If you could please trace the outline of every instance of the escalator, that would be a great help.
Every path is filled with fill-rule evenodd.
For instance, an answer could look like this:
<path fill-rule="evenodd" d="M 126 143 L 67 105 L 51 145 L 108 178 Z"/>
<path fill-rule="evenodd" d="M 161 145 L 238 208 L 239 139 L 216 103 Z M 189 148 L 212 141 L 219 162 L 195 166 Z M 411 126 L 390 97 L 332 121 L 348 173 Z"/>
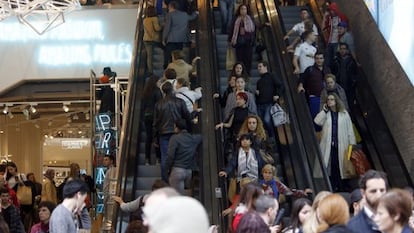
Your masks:
<path fill-rule="evenodd" d="M 355 88 L 355 95 L 356 101 L 351 109 L 355 124 L 362 137 L 362 145 L 374 169 L 381 170 L 387 173 L 388 179 L 391 186 L 397 187 L 414 186 L 407 169 L 407 165 L 404 161 L 398 147 L 394 136 L 389 128 L 394 126 L 388 124 L 383 114 L 384 108 L 379 105 L 378 97 L 375 96 L 372 84 L 376 78 L 374 75 L 366 76 L 374 72 L 367 72 L 363 65 L 359 71 L 357 86 Z M 321 7 L 317 5 L 315 1 L 311 1 L 310 7 L 315 18 L 315 22 L 321 26 L 322 16 Z M 355 6 L 361 11 L 365 11 L 364 17 L 370 17 L 369 11 L 365 8 L 364 3 L 359 1 L 360 7 Z M 369 47 L 365 47 L 365 50 L 357 50 L 357 57 L 361 58 L 361 56 L 368 54 Z M 363 37 L 359 37 L 358 34 L 354 34 L 355 40 L 359 38 L 365 42 L 368 34 L 364 30 Z M 351 12 L 344 11 L 345 15 L 352 15 Z M 385 49 L 387 45 L 380 46 Z M 383 65 L 377 64 L 377 68 Z M 386 43 L 383 39 L 382 43 Z"/>
<path fill-rule="evenodd" d="M 141 102 L 143 89 L 145 81 L 145 55 L 143 43 L 141 43 L 143 35 L 143 30 L 142 21 L 146 5 L 146 1 L 140 1 L 138 7 L 137 24 L 135 38 L 135 43 L 130 75 L 130 83 L 128 87 L 128 94 L 125 111 L 120 138 L 120 160 L 121 160 L 117 185 L 117 193 L 124 200 L 133 200 L 140 195 L 150 192 L 152 183 L 155 179 L 160 178 L 160 169 L 159 165 L 145 165 L 145 126 L 142 122 L 141 115 Z M 204 204 L 213 223 L 220 221 L 212 216 L 219 216 L 219 211 L 217 203 L 218 193 L 216 187 L 219 187 L 215 157 L 210 155 L 216 155 L 216 143 L 214 135 L 214 122 L 210 119 L 214 119 L 213 102 L 209 98 L 203 97 L 201 103 L 203 110 L 199 120 L 200 129 L 194 133 L 203 132 L 203 142 L 201 147 L 198 152 L 200 170 L 199 170 L 197 179 L 199 180 L 198 186 L 193 188 L 197 190 L 197 198 Z M 212 96 L 211 89 L 213 76 L 208 75 L 214 64 L 210 62 L 211 52 L 206 46 L 196 46 L 193 52 L 195 56 L 201 55 L 202 61 L 198 67 L 198 75 L 197 80 L 203 88 L 203 96 Z M 195 38 L 196 45 L 204 45 L 212 42 L 206 34 L 208 33 L 209 23 L 206 5 L 199 5 L 199 17 L 194 26 L 196 31 Z M 129 215 L 125 214 L 118 210 L 115 210 L 112 219 L 112 228 L 116 228 L 118 232 L 123 232 L 129 220 Z M 158 72 L 162 71 L 162 62 L 155 61 L 154 64 L 154 70 Z M 199 4 L 208 4 L 202 2 Z"/>
<path fill-rule="evenodd" d="M 282 79 L 286 90 L 283 107 L 287 110 L 291 122 L 276 129 L 280 144 L 278 145 L 279 155 L 279 159 L 280 164 L 276 164 L 278 170 L 282 179 L 291 187 L 302 189 L 309 187 L 316 192 L 323 190 L 330 190 L 330 185 L 325 171 L 323 171 L 324 176 L 314 179 L 312 171 L 315 164 L 321 162 L 320 157 L 319 146 L 313 132 L 313 125 L 308 123 L 311 121 L 309 112 L 305 104 L 304 97 L 296 94 L 296 83 L 288 72 L 291 68 L 287 69 L 289 64 L 281 53 L 283 41 L 277 39 L 283 37 L 275 32 L 280 32 L 280 24 L 277 17 L 268 14 L 273 11 L 264 9 L 270 9 L 266 6 L 271 4 L 275 10 L 274 3 L 264 3 L 260 1 L 251 0 L 249 3 L 252 17 L 253 16 L 256 23 L 263 25 L 270 20 L 272 26 L 263 28 L 261 31 L 267 50 L 265 55 L 268 59 L 271 72 Z M 219 15 L 215 12 L 210 13 L 215 15 L 215 34 L 215 56 L 217 83 L 216 88 L 222 92 L 227 87 L 227 77 L 228 71 L 225 70 L 225 64 L 227 44 L 227 36 L 216 32 L 220 32 Z M 216 117 L 219 117 L 215 122 L 220 122 L 220 106 L 216 102 Z M 217 131 L 217 138 L 221 138 L 220 143 L 223 144 L 223 135 Z M 224 167 L 224 160 L 222 157 L 217 166 Z M 250 84 L 250 89 L 255 91 L 255 84 Z"/>
<path fill-rule="evenodd" d="M 292 72 L 291 58 L 285 52 L 285 48 L 282 31 L 282 25 L 277 13 L 275 2 L 268 0 L 254 2 L 253 0 L 249 4 L 256 7 L 251 7 L 254 14 L 255 20 L 261 23 L 270 22 L 270 26 L 263 30 L 263 37 L 265 41 L 268 60 L 272 71 L 276 75 L 282 78 L 286 90 L 283 107 L 287 110 L 291 122 L 277 129 L 280 142 L 281 158 L 288 184 L 299 188 L 308 187 L 312 188 L 315 194 L 322 190 L 331 190 L 328 176 L 326 170 L 322 168 L 322 177 L 316 177 L 313 172 L 315 167 L 323 167 L 319 145 L 314 132 L 312 121 L 304 95 L 297 94 L 297 83 L 296 78 Z"/>

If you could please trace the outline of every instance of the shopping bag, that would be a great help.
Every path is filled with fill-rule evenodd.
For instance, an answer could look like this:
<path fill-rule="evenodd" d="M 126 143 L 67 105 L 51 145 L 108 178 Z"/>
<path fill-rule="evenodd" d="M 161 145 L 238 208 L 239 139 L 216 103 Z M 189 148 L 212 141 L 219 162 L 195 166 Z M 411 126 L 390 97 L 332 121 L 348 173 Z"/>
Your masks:
<path fill-rule="evenodd" d="M 370 162 L 368 160 L 365 154 L 362 149 L 359 146 L 355 145 L 349 145 L 348 150 L 348 160 L 350 160 L 354 167 L 357 174 L 361 176 L 362 175 L 371 168 Z"/>
<path fill-rule="evenodd" d="M 231 70 L 233 69 L 233 65 L 234 65 L 236 61 L 234 47 L 233 49 L 230 45 L 227 49 L 226 58 L 226 70 Z"/>
<path fill-rule="evenodd" d="M 233 202 L 234 196 L 235 196 L 237 191 L 236 192 L 237 188 L 237 182 L 236 178 L 231 178 L 230 181 L 228 188 L 228 200 L 231 202 Z"/>
<path fill-rule="evenodd" d="M 16 195 L 21 205 L 32 205 L 32 188 L 29 186 L 23 185 L 19 185 Z"/>
<path fill-rule="evenodd" d="M 274 126 L 277 127 L 281 125 L 285 124 L 288 122 L 288 118 L 286 113 L 281 107 L 279 104 L 276 103 L 271 107 L 270 112 Z"/>
<path fill-rule="evenodd" d="M 360 134 L 354 123 L 352 123 L 353 130 L 357 144 L 361 143 L 362 141 L 361 135 Z"/>

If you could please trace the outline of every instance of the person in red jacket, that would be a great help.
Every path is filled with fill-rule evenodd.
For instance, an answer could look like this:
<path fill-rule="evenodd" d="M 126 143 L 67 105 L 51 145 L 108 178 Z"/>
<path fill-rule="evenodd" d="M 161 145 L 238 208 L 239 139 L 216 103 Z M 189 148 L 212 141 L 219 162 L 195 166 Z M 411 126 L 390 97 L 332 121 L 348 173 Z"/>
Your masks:
<path fill-rule="evenodd" d="M 324 28 L 323 26 L 323 30 L 325 33 L 325 41 L 327 42 L 327 46 L 325 56 L 325 60 L 327 65 L 330 66 L 336 53 L 339 40 L 339 36 L 338 25 L 341 22 L 347 22 L 348 24 L 348 18 L 341 12 L 340 12 L 339 8 L 336 3 L 331 3 L 328 7 L 328 9 L 324 16 L 323 22 Z"/>

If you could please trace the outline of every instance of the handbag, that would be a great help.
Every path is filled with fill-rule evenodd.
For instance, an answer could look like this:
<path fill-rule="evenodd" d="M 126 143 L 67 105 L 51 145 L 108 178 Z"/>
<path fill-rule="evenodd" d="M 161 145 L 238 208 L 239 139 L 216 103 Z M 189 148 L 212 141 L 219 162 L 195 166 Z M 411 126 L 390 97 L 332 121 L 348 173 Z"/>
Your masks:
<path fill-rule="evenodd" d="M 349 145 L 348 150 L 348 154 L 347 159 L 351 161 L 357 174 L 361 176 L 362 175 L 371 168 L 370 162 L 368 160 L 365 154 L 361 148 L 359 146 L 355 145 Z"/>
<path fill-rule="evenodd" d="M 33 202 L 32 197 L 32 188 L 29 186 L 23 185 L 19 185 L 16 195 L 21 205 L 32 205 Z"/>
<path fill-rule="evenodd" d="M 226 70 L 231 70 L 233 69 L 233 65 L 234 65 L 236 61 L 234 49 L 233 48 L 229 46 L 227 49 L 226 58 Z"/>
<path fill-rule="evenodd" d="M 266 164 L 274 164 L 274 160 L 272 154 L 269 153 L 262 149 L 259 150 L 261 158 L 263 159 Z"/>
<path fill-rule="evenodd" d="M 234 196 L 235 196 L 237 191 L 236 192 L 237 186 L 237 182 L 236 178 L 231 178 L 230 181 L 228 188 L 228 198 L 230 202 L 233 202 Z"/>
<path fill-rule="evenodd" d="M 274 126 L 277 127 L 284 124 L 288 123 L 288 118 L 286 113 L 279 104 L 276 103 L 271 107 L 270 112 Z"/>

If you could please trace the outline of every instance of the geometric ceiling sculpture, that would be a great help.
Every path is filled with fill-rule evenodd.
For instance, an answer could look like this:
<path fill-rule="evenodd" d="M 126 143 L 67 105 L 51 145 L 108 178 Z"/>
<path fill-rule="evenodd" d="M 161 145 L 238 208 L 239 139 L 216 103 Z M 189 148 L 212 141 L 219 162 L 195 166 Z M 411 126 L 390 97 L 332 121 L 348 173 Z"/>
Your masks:
<path fill-rule="evenodd" d="M 40 35 L 47 31 L 56 27 L 65 22 L 64 14 L 66 14 L 74 10 L 81 8 L 79 0 L 8 0 L 0 0 L 0 20 L 2 20 L 13 15 L 17 17 L 20 23 L 27 25 Z"/>

